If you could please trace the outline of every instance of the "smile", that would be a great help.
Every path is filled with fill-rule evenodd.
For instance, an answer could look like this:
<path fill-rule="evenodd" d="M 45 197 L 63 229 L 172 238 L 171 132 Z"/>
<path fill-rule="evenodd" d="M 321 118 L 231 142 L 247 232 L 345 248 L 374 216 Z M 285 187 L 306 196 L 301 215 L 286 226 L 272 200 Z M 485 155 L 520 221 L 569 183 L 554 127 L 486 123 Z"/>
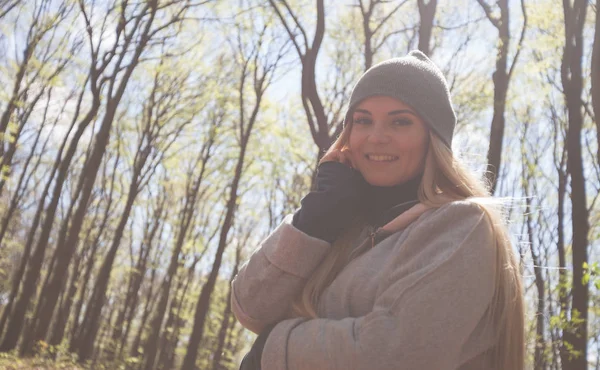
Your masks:
<path fill-rule="evenodd" d="M 382 162 L 387 162 L 396 160 L 400 157 L 389 155 L 388 155 L 368 154 L 367 155 L 366 153 L 365 158 L 371 161 Z"/>

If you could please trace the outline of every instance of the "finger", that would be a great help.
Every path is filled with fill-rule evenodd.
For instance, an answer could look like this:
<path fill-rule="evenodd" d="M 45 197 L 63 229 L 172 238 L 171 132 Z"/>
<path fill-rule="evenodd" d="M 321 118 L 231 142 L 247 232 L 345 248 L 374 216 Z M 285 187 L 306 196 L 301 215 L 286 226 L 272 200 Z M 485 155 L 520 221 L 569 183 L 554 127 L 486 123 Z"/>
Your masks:
<path fill-rule="evenodd" d="M 352 168 L 355 168 L 354 161 L 353 163 L 352 158 L 351 151 L 347 148 L 341 152 L 341 154 L 343 157 L 343 159 L 345 164 Z"/>
<path fill-rule="evenodd" d="M 330 151 L 329 151 L 324 155 L 319 163 L 321 163 L 329 161 L 340 161 L 340 154 L 339 150 L 332 150 Z"/>
<path fill-rule="evenodd" d="M 340 156 L 339 154 L 340 159 L 339 161 L 344 164 L 348 166 L 350 166 L 349 160 L 345 152 L 340 152 Z"/>

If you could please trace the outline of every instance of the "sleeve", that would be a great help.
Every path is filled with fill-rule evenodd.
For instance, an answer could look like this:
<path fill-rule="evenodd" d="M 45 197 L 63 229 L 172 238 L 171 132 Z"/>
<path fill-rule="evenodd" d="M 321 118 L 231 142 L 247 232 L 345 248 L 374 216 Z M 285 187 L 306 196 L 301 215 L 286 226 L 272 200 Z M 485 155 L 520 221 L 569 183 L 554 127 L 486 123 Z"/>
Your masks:
<path fill-rule="evenodd" d="M 300 231 L 291 225 L 292 215 L 288 215 L 283 221 L 260 245 L 241 268 L 232 282 L 232 293 L 230 298 L 234 315 L 243 326 L 257 334 L 267 325 L 281 320 L 287 312 L 292 301 L 300 291 L 308 278 L 324 257 L 330 248 L 330 244 L 322 240 L 310 236 Z"/>
<path fill-rule="evenodd" d="M 439 210 L 411 232 L 400 248 L 419 248 L 414 261 L 416 267 L 410 272 L 402 271 L 401 262 L 391 270 L 390 281 L 376 299 L 372 312 L 362 317 L 350 317 L 339 320 L 298 318 L 285 320 L 277 324 L 267 339 L 261 360 L 263 370 L 399 369 L 404 370 L 431 369 L 457 369 L 463 346 L 484 315 L 492 299 L 495 275 L 495 253 L 489 221 L 478 206 L 460 202 Z"/>

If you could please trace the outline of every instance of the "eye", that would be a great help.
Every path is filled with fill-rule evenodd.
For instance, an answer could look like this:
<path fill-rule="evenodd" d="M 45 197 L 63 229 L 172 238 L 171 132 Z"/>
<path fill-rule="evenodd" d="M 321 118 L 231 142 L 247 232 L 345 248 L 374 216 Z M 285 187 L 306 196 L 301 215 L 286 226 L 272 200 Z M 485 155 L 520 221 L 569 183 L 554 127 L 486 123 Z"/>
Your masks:
<path fill-rule="evenodd" d="M 353 123 L 356 124 L 363 125 L 367 125 L 371 123 L 371 119 L 364 117 L 359 117 L 354 119 L 353 118 Z"/>
<path fill-rule="evenodd" d="M 409 119 L 405 118 L 401 118 L 393 121 L 394 125 L 399 126 L 408 126 L 412 124 L 413 122 Z"/>

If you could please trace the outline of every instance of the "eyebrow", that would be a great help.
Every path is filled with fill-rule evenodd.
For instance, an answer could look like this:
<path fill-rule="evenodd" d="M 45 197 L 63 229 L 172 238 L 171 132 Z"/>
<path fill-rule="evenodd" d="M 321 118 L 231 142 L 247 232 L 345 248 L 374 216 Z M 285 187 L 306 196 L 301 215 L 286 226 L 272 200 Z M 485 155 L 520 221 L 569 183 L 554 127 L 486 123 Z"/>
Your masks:
<path fill-rule="evenodd" d="M 406 109 L 402 109 L 400 110 L 396 110 L 388 112 L 388 115 L 392 116 L 393 115 L 401 114 L 406 113 L 416 116 L 416 115 L 413 111 Z M 356 114 L 357 112 L 371 115 L 371 112 L 367 111 L 369 110 L 360 109 L 356 109 L 355 112 Z"/>

